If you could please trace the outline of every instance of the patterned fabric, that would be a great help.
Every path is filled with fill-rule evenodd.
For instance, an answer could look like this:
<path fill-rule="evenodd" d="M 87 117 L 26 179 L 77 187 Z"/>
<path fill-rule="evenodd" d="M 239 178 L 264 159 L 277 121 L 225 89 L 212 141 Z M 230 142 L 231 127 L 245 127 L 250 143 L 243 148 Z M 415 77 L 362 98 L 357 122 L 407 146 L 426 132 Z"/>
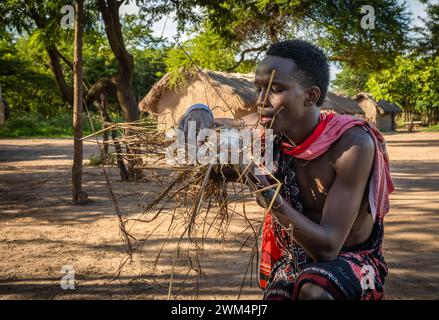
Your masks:
<path fill-rule="evenodd" d="M 337 258 L 330 262 L 314 262 L 310 256 L 296 243 L 292 240 L 287 231 L 283 228 L 269 215 L 265 223 L 270 223 L 275 245 L 278 249 L 278 256 L 274 260 L 264 293 L 264 299 L 298 299 L 299 289 L 304 283 L 309 282 L 316 284 L 322 287 L 336 299 L 381 299 L 384 295 L 384 279 L 388 272 L 386 264 L 382 255 L 381 247 L 383 236 L 383 225 L 381 219 L 375 219 L 374 228 L 370 237 L 365 243 L 351 247 L 344 247 Z M 277 178 L 284 182 L 281 194 L 287 202 L 299 212 L 303 212 L 303 206 L 301 201 L 292 158 L 281 153 Z"/>
<path fill-rule="evenodd" d="M 330 147 L 329 140 L 320 138 L 323 133 L 332 136 L 332 143 L 338 139 L 345 131 L 355 125 L 359 125 L 369 133 L 374 140 L 375 146 L 375 162 L 369 187 L 375 194 L 369 193 L 369 201 L 374 219 L 374 228 L 369 240 L 360 245 L 342 249 L 337 258 L 330 262 L 314 262 L 311 258 L 272 217 L 270 213 L 266 217 L 263 228 L 261 260 L 260 267 L 260 286 L 264 289 L 264 299 L 297 299 L 299 290 L 303 283 L 310 282 L 321 286 L 336 299 L 381 299 L 384 295 L 384 279 L 388 271 L 381 250 L 383 235 L 383 216 L 389 211 L 388 200 L 388 193 L 393 191 L 393 185 L 388 168 L 388 159 L 383 138 L 379 132 L 364 121 L 350 116 L 321 116 L 319 124 L 313 134 L 302 144 L 301 152 L 293 154 L 294 148 L 283 142 L 280 136 L 275 137 L 274 156 L 275 175 L 283 184 L 281 191 L 282 197 L 294 208 L 300 212 L 304 211 L 296 178 L 293 157 L 299 157 L 306 160 L 314 159 L 312 149 L 320 155 Z M 319 146 L 318 150 L 313 149 L 316 142 Z M 377 190 L 381 190 L 383 194 L 377 196 Z M 331 133 L 327 128 L 331 128 L 336 131 Z"/>

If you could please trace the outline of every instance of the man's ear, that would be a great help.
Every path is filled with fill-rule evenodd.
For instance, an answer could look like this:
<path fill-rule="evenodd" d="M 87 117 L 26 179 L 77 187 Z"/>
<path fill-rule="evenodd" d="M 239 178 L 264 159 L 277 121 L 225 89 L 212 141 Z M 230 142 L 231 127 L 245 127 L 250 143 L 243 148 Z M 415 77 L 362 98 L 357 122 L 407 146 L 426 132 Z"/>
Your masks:
<path fill-rule="evenodd" d="M 306 107 L 310 107 L 316 104 L 320 98 L 321 94 L 320 88 L 316 86 L 311 86 L 313 87 L 310 87 L 306 90 L 307 94 L 307 96 L 305 100 L 305 105 Z"/>

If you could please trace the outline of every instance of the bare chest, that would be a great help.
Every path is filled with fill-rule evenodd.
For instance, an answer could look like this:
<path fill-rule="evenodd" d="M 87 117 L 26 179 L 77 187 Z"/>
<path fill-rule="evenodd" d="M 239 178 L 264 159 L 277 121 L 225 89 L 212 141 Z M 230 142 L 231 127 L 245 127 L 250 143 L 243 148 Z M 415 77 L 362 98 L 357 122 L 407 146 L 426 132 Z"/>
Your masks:
<path fill-rule="evenodd" d="M 298 159 L 294 159 L 295 163 L 296 175 L 301 197 L 305 208 L 305 212 L 310 215 L 312 219 L 320 221 L 322 211 L 329 191 L 335 179 L 335 172 L 330 157 L 330 153 L 328 152 L 316 159 L 309 161 Z"/>

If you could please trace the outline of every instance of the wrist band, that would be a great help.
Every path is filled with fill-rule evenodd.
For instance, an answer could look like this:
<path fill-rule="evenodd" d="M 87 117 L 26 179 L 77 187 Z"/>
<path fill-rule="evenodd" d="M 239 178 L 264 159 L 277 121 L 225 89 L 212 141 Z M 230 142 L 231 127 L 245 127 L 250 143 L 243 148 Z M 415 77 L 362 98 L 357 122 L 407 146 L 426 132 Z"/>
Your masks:
<path fill-rule="evenodd" d="M 202 109 L 208 111 L 212 117 L 214 117 L 213 113 L 207 105 L 199 103 L 193 105 L 187 109 L 184 115 L 185 116 L 190 112 L 196 109 Z"/>
<path fill-rule="evenodd" d="M 271 189 L 268 189 L 261 192 L 261 193 L 264 198 L 267 202 L 267 207 L 269 206 L 272 200 L 275 195 L 276 192 L 275 191 Z M 283 202 L 282 197 L 280 203 L 276 206 L 274 202 L 273 204 L 273 208 L 275 209 L 279 208 L 280 204 L 281 206 Z"/>

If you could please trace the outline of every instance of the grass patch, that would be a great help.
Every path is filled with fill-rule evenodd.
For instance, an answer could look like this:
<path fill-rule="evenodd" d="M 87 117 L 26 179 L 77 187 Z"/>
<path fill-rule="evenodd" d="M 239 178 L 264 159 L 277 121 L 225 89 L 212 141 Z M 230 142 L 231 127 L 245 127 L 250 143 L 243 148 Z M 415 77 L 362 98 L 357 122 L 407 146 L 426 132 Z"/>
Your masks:
<path fill-rule="evenodd" d="M 436 125 L 429 127 L 422 128 L 422 131 L 439 131 L 439 124 L 436 124 Z"/>
<path fill-rule="evenodd" d="M 106 158 L 104 157 L 103 157 L 102 153 L 98 153 L 100 154 L 91 154 L 88 159 L 89 161 L 88 165 L 91 166 L 99 166 L 105 164 L 116 164 L 116 155 L 113 153 L 109 153 Z"/>
<path fill-rule="evenodd" d="M 40 114 L 26 114 L 12 113 L 10 118 L 6 121 L 5 125 L 0 127 L 0 138 L 69 138 L 73 137 L 72 116 L 70 113 L 61 113 L 48 118 Z M 85 117 L 83 119 L 83 136 L 93 133 L 89 119 Z M 96 131 L 101 130 L 101 123 L 98 121 L 94 121 L 93 124 Z M 120 117 L 118 118 L 113 118 L 113 121 L 118 122 L 124 121 Z M 99 115 L 94 114 L 92 117 L 100 118 Z"/>

